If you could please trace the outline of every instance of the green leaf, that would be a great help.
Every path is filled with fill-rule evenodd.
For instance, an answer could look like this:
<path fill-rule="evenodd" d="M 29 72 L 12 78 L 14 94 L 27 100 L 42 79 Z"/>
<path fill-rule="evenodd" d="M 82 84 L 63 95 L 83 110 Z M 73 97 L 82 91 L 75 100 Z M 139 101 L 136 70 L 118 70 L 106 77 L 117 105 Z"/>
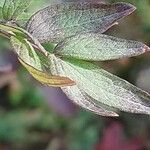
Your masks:
<path fill-rule="evenodd" d="M 67 76 L 68 77 L 76 82 L 76 85 L 71 87 L 62 88 L 62 89 L 70 98 L 71 99 L 77 103 L 82 106 L 86 105 L 87 101 L 91 102 L 85 107 L 89 108 L 87 107 L 92 107 L 91 103 L 94 103 L 100 107 L 103 107 L 103 104 L 110 107 L 117 108 L 120 110 L 133 113 L 150 114 L 150 94 L 149 94 L 133 85 L 122 79 L 116 76 L 111 74 L 104 70 L 88 62 L 74 59 L 67 59 L 61 60 L 61 59 L 54 56 L 51 58 L 51 62 L 53 67 L 51 68 L 53 75 Z M 92 109 L 93 111 L 97 113 L 93 108 Z M 105 113 L 106 112 L 101 113 L 104 115 Z M 105 115 L 107 116 L 108 111 Z"/>
<path fill-rule="evenodd" d="M 64 86 L 73 85 L 74 83 L 75 82 L 66 77 L 54 76 L 51 74 L 50 69 L 51 64 L 50 63 L 45 55 L 40 52 L 34 50 L 34 49 L 28 40 L 21 37 L 13 36 L 11 38 L 11 43 L 15 51 L 18 55 L 19 59 L 21 63 L 30 73 L 33 77 L 42 83 L 47 85 L 49 86 L 60 87 Z"/>
<path fill-rule="evenodd" d="M 71 87 L 67 86 L 69 87 L 63 87 L 62 89 L 63 91 L 70 99 L 71 100 L 78 105 L 90 111 L 95 113 L 96 114 L 103 116 L 107 116 L 116 117 L 118 116 L 118 114 L 112 111 L 111 110 L 109 107 L 101 103 L 99 104 L 95 102 L 97 101 L 93 98 L 81 88 L 77 85 L 75 85 Z M 59 70 L 58 67 L 57 69 Z"/>
<path fill-rule="evenodd" d="M 67 38 L 63 41 L 58 44 L 53 52 L 59 55 L 69 57 L 73 57 L 79 59 L 87 60 L 98 61 L 108 60 L 121 58 L 126 57 L 134 56 L 139 55 L 147 51 L 148 51 L 149 47 L 144 44 L 143 43 L 129 40 L 122 39 L 110 36 L 109 36 L 102 34 L 89 33 L 85 34 L 81 34 Z"/>
<path fill-rule="evenodd" d="M 16 21 L 18 25 L 19 23 L 19 26 L 25 27 L 26 23 L 32 15 L 32 14 L 27 12 L 23 12 L 22 14 L 17 17 L 17 21 Z"/>
<path fill-rule="evenodd" d="M 34 50 L 34 49 L 28 40 L 23 38 L 19 37 L 12 36 L 10 40 L 11 40 L 11 43 L 15 51 L 18 55 L 21 60 L 22 60 L 33 67 L 41 71 L 45 70 L 44 69 L 46 70 L 46 65 L 47 67 L 49 63 L 47 61 L 44 62 L 47 62 L 47 63 L 48 64 L 44 63 L 43 62 L 44 66 L 42 66 L 42 61 L 46 59 L 46 56 L 45 58 L 44 55 L 40 55 L 43 56 L 43 57 L 42 60 L 40 56 L 39 58 L 40 54 L 41 53 L 36 53 L 38 52 Z"/>
<path fill-rule="evenodd" d="M 78 33 L 97 32 L 103 33 L 104 32 L 116 23 L 116 21 L 128 15 L 133 12 L 135 9 L 134 5 L 123 3 L 109 4 L 105 4 L 93 2 L 77 2 L 75 3 L 58 4 L 51 6 L 47 7 L 41 10 L 32 16 L 27 24 L 27 29 L 29 33 L 30 33 L 42 43 L 50 41 L 52 42 L 56 42 L 60 41 L 66 37 L 70 37 L 70 36 L 78 34 Z"/>
<path fill-rule="evenodd" d="M 16 20 L 18 16 L 20 16 L 29 6 L 31 2 L 31 0 L 5 0 L 5 2 L 3 6 L 3 18 L 6 20 Z"/>

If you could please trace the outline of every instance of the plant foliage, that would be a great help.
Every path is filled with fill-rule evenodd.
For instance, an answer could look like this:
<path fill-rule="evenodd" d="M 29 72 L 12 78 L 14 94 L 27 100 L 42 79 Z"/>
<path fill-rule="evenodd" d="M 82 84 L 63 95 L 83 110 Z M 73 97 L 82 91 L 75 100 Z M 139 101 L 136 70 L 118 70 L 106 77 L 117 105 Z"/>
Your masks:
<path fill-rule="evenodd" d="M 4 4 L 1 10 L 2 14 L 1 22 L 0 26 L 1 34 L 9 38 L 14 49 L 17 54 L 19 59 L 22 64 L 31 74 L 34 78 L 40 81 L 40 82 L 49 86 L 60 87 L 73 102 L 97 114 L 105 116 L 119 116 L 112 108 L 117 108 L 123 111 L 135 113 L 150 114 L 150 95 L 146 92 L 140 89 L 124 80 L 109 73 L 96 65 L 92 64 L 93 61 L 100 61 L 117 59 L 139 55 L 150 50 L 150 48 L 144 44 L 140 42 L 122 39 L 105 35 L 103 33 L 118 22 L 118 20 L 132 13 L 136 9 L 133 5 L 126 3 L 105 4 L 98 2 L 87 1 L 83 2 L 62 3 L 49 6 L 35 13 L 28 21 L 24 29 L 19 27 L 17 21 L 17 16 L 23 14 L 31 2 L 28 0 L 24 1 L 20 0 L 5 0 Z M 51 53 L 45 50 L 42 44 L 47 42 L 56 43 L 55 47 Z"/>

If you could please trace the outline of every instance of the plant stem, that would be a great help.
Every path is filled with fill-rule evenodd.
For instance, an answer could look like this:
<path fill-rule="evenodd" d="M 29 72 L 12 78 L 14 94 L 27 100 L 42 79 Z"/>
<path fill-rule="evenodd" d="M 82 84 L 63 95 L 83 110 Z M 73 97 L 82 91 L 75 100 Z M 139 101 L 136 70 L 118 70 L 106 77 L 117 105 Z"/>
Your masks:
<path fill-rule="evenodd" d="M 48 55 L 46 52 L 46 51 L 41 44 L 40 45 L 38 41 L 37 43 L 37 39 L 36 41 L 32 36 L 31 38 L 31 34 L 30 37 L 35 44 L 31 43 L 34 49 L 40 52 L 46 56 Z M 11 36 L 14 36 L 9 33 L 4 32 L 0 30 L 0 36 L 2 36 L 8 39 L 10 39 Z M 44 50 L 43 51 L 43 49 L 44 49 Z"/>

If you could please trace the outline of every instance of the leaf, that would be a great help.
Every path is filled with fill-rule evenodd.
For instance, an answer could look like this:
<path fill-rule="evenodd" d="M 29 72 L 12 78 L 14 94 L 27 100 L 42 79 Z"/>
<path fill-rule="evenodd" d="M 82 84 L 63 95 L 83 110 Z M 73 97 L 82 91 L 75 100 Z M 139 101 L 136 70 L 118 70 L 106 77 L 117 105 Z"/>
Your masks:
<path fill-rule="evenodd" d="M 66 86 L 70 86 L 74 85 L 74 82 L 70 80 L 70 79 L 66 77 L 54 76 L 50 74 L 48 74 L 38 70 L 22 61 L 23 60 L 19 59 L 20 63 L 24 66 L 35 79 L 39 81 L 43 84 L 45 84 L 49 86 L 60 87 Z"/>
<path fill-rule="evenodd" d="M 6 20 L 16 20 L 18 16 L 20 16 L 29 6 L 31 2 L 31 0 L 5 0 L 5 2 L 3 6 L 3 18 Z"/>
<path fill-rule="evenodd" d="M 109 36 L 102 34 L 89 33 L 85 34 L 81 34 L 67 38 L 63 41 L 58 44 L 54 50 L 54 53 L 59 55 L 69 57 L 73 57 L 79 59 L 87 60 L 98 61 L 108 60 L 121 58 L 126 57 L 134 56 L 139 55 L 147 51 L 148 51 L 149 47 L 140 42 L 122 39 L 110 36 Z"/>
<path fill-rule="evenodd" d="M 30 72 L 33 77 L 42 83 L 47 85 L 49 86 L 53 86 L 58 87 L 74 85 L 74 81 L 73 81 L 66 77 L 54 76 L 51 74 L 50 69 L 50 65 L 51 65 L 48 60 L 46 56 L 45 56 L 41 53 L 34 50 L 34 49 L 30 43 L 27 39 L 22 39 L 24 38 L 12 36 L 11 38 L 11 42 L 13 47 L 15 51 L 18 55 L 20 61 L 25 68 Z"/>
<path fill-rule="evenodd" d="M 1 30 L 9 34 L 13 35 L 17 35 L 23 37 L 27 37 L 26 31 L 25 33 L 24 30 L 21 28 L 7 25 L 3 24 L 0 24 L 0 30 Z"/>
<path fill-rule="evenodd" d="M 26 23 L 32 15 L 31 13 L 24 12 L 19 16 L 17 18 L 17 24 L 19 24 L 19 26 L 25 27 Z"/>
<path fill-rule="evenodd" d="M 110 110 L 110 108 L 109 108 L 103 104 L 99 104 L 95 103 L 96 100 L 90 96 L 80 88 L 76 85 L 75 85 L 71 87 L 65 87 L 61 88 L 63 91 L 70 99 L 71 100 L 76 104 L 90 111 L 95 113 L 96 114 L 103 116 L 119 117 L 118 116 L 118 114 Z"/>
<path fill-rule="evenodd" d="M 41 55 L 43 57 L 40 57 L 40 55 L 41 54 L 34 50 L 34 49 L 30 43 L 27 39 L 25 39 L 18 37 L 13 36 L 11 38 L 10 37 L 11 43 L 15 51 L 21 60 L 22 60 L 33 67 L 41 71 L 46 70 L 46 66 L 47 68 L 49 64 L 48 61 L 45 61 L 43 64 L 45 65 L 42 65 L 42 61 L 47 59 L 46 58 L 44 55 Z"/>
<path fill-rule="evenodd" d="M 32 16 L 27 24 L 27 29 L 29 33 L 30 33 L 42 43 L 50 41 L 53 42 L 58 42 L 65 38 L 65 37 L 69 37 L 80 33 L 94 32 L 96 33 L 98 32 L 103 33 L 113 25 L 117 22 L 116 21 L 128 15 L 133 12 L 135 9 L 134 5 L 123 3 L 109 4 L 105 4 L 93 2 L 88 3 L 86 2 L 77 2 L 75 3 L 58 4 L 51 6 L 49 6 L 41 10 Z"/>
<path fill-rule="evenodd" d="M 62 60 L 58 58 L 53 55 L 53 58 L 51 58 L 51 62 L 53 67 L 51 68 L 53 76 L 54 75 L 66 76 L 68 77 L 76 82 L 77 89 L 74 89 L 74 85 L 73 87 L 65 88 L 65 90 L 62 88 L 65 93 L 74 101 L 78 98 L 79 98 L 80 93 L 79 89 L 88 95 L 88 101 L 96 103 L 99 106 L 103 107 L 103 104 L 107 106 L 120 109 L 120 110 L 133 113 L 150 114 L 150 95 L 142 90 L 122 79 L 116 76 L 111 74 L 104 70 L 88 62 L 83 61 L 74 59 L 66 59 Z M 83 98 L 82 103 L 86 102 Z M 72 94 L 71 90 L 73 90 Z"/>

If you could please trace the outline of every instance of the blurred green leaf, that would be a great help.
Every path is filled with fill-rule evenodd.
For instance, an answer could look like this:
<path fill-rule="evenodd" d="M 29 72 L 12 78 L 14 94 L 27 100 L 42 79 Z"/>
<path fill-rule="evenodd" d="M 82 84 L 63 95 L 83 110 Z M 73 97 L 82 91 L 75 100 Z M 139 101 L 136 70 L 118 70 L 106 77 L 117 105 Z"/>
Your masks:
<path fill-rule="evenodd" d="M 150 33 L 150 20 L 149 22 L 150 18 L 150 4 L 149 0 L 144 0 L 146 1 L 138 1 L 138 5 L 137 3 L 139 11 L 139 15 L 141 15 L 141 18 L 146 28 L 147 27 L 149 30 Z"/>
<path fill-rule="evenodd" d="M 0 7 L 3 7 L 5 0 L 1 0 L 0 3 Z"/>
<path fill-rule="evenodd" d="M 4 113 L 6 114 L 1 113 L 0 116 L 0 140 L 3 141 L 12 141 L 16 142 L 19 140 L 20 142 L 26 140 L 26 141 L 35 140 L 36 137 L 36 141 L 41 140 L 40 131 L 36 130 L 33 129 L 36 129 L 43 130 L 43 132 L 46 131 L 48 132 L 49 131 L 53 132 L 58 131 L 61 127 L 62 123 L 61 122 L 62 119 L 62 122 L 66 122 L 65 119 L 59 117 L 49 111 L 45 111 L 41 109 L 29 110 L 25 110 L 21 109 L 23 110 L 10 111 L 10 113 Z M 59 125 L 58 123 L 59 121 Z"/>
<path fill-rule="evenodd" d="M 40 113 L 39 112 L 29 112 L 25 111 L 27 112 L 19 111 L 12 111 L 9 115 L 9 113 L 4 114 L 6 115 L 1 114 L 0 117 L 0 139 L 7 140 L 7 141 L 14 140 L 19 140 L 25 138 L 26 138 L 27 134 L 26 128 L 31 127 L 36 121 L 39 117 Z M 28 114 L 30 113 L 30 115 Z"/>
<path fill-rule="evenodd" d="M 88 150 L 92 150 L 94 147 L 94 145 L 97 141 L 99 137 L 99 133 L 102 133 L 99 131 L 102 127 L 104 122 L 102 118 L 100 117 L 96 117 L 92 114 L 84 111 L 84 112 L 82 111 L 75 117 L 70 121 L 69 126 L 69 130 L 68 128 L 69 134 L 68 133 L 69 143 L 69 149 L 74 150 L 81 150 L 85 149 Z"/>

